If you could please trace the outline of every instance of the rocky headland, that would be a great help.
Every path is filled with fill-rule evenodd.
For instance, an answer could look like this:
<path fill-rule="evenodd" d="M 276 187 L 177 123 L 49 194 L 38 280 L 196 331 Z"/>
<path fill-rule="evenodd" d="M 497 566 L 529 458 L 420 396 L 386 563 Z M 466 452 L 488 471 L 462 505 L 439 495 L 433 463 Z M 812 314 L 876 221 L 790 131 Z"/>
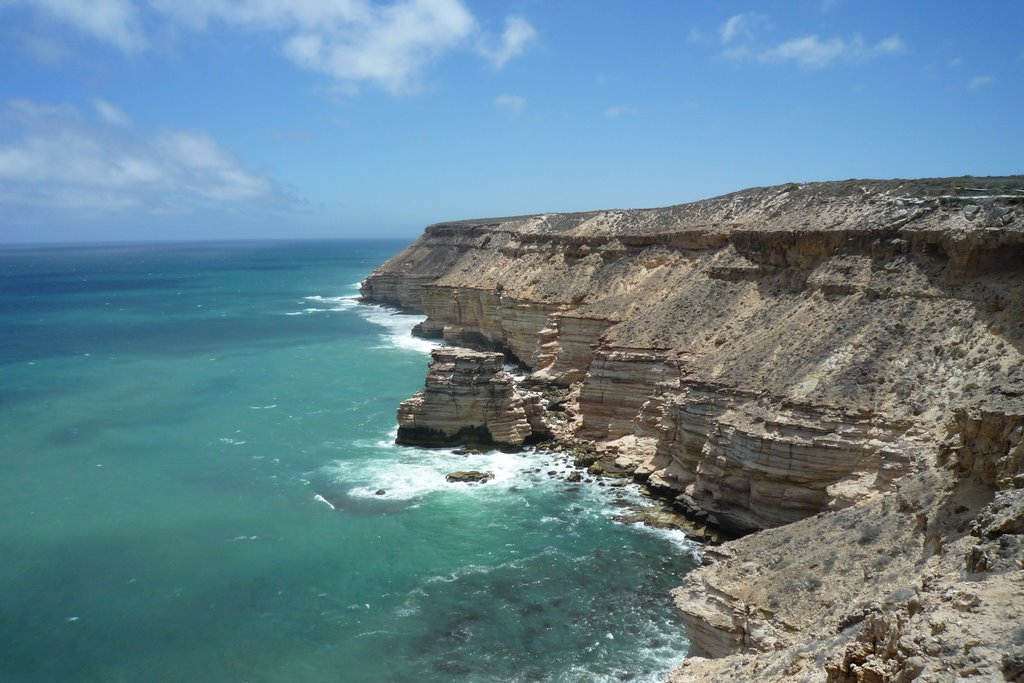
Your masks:
<path fill-rule="evenodd" d="M 362 299 L 424 313 L 416 333 L 448 341 L 432 358 L 425 389 L 399 408 L 400 442 L 518 445 L 544 439 L 588 446 L 589 464 L 631 474 L 702 526 L 741 538 L 707 550 L 707 564 L 689 575 L 674 595 L 691 642 L 691 656 L 672 675 L 671 681 L 744 680 L 872 681 L 1024 679 L 1024 177 L 816 183 L 753 189 L 675 207 L 515 217 L 436 224 L 362 283 Z M 504 370 L 506 361 L 527 369 L 527 379 L 518 382 Z"/>

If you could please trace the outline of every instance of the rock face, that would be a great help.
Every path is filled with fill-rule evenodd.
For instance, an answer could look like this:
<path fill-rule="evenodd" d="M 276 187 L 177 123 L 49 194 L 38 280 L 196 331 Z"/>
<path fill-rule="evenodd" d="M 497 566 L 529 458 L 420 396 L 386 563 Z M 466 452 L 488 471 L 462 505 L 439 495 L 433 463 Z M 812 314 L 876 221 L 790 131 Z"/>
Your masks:
<path fill-rule="evenodd" d="M 945 468 L 904 476 L 895 491 L 879 495 L 859 507 L 821 515 L 745 537 L 719 548 L 717 561 L 688 575 L 674 596 L 691 641 L 691 657 L 671 675 L 671 683 L 694 683 L 707 680 L 820 681 L 824 682 L 998 680 L 1024 649 L 1024 537 L 1021 525 L 1024 513 L 1024 489 L 996 492 L 973 476 Z"/>
<path fill-rule="evenodd" d="M 908 423 L 891 421 L 868 413 L 851 413 L 823 406 L 763 406 L 751 395 L 719 387 L 694 385 L 667 404 L 662 422 L 666 433 L 657 447 L 675 463 L 669 474 L 683 491 L 682 501 L 691 508 L 708 512 L 716 525 L 741 533 L 793 522 L 823 510 L 844 508 L 876 491 L 888 491 L 895 478 L 908 472 L 914 463 L 925 460 Z"/>
<path fill-rule="evenodd" d="M 1018 560 L 1015 530 L 971 544 L 970 523 L 997 491 L 1018 491 L 1024 484 L 1024 177 L 825 183 L 758 188 L 695 203 L 659 209 L 557 214 L 437 224 L 363 283 L 363 298 L 426 313 L 420 332 L 456 344 L 512 356 L 532 372 L 524 384 L 558 400 L 559 434 L 615 444 L 618 460 L 697 519 L 734 534 L 758 532 L 722 549 L 726 559 L 691 576 L 678 598 L 696 654 L 679 675 L 681 681 L 729 670 L 739 656 L 751 665 L 734 679 L 768 678 L 774 655 L 811 634 L 840 659 L 797 655 L 773 676 L 784 681 L 801 672 L 837 680 L 898 680 L 938 670 L 921 614 L 946 608 L 923 585 L 960 586 L 954 574 L 1009 567 Z M 447 355 L 432 364 L 427 389 L 400 409 L 400 439 L 460 442 L 480 437 L 517 444 L 542 429 L 543 403 L 528 401 L 501 380 L 498 356 L 459 363 Z M 902 527 L 887 551 L 921 595 L 893 620 L 881 612 L 843 617 L 841 608 L 896 584 L 884 578 L 858 536 L 885 505 L 877 524 Z M 858 626 L 822 633 L 820 585 L 794 590 L 803 613 L 770 604 L 770 594 L 790 575 L 759 542 L 788 543 L 809 578 L 844 571 L 858 583 L 829 578 L 836 622 L 856 618 Z M 1020 582 L 986 579 L 1016 605 L 1022 605 Z M 970 649 L 989 672 L 999 647 Z M 741 576 L 764 589 L 758 596 L 722 577 Z M 900 503 L 901 487 L 922 488 L 916 501 Z M 929 487 L 943 487 L 945 498 L 930 499 Z M 914 507 L 905 520 L 889 508 Z M 818 552 L 816 533 L 831 541 Z M 974 633 L 946 624 L 947 633 Z M 974 675 L 966 662 L 959 676 Z"/>
<path fill-rule="evenodd" d="M 488 353 L 456 348 L 441 348 L 433 351 L 425 389 L 401 404 L 398 410 L 398 443 L 409 445 L 440 446 L 457 444 L 504 445 L 519 446 L 531 437 L 545 434 L 539 396 L 519 390 L 510 376 L 504 370 L 504 356 L 500 353 Z"/>

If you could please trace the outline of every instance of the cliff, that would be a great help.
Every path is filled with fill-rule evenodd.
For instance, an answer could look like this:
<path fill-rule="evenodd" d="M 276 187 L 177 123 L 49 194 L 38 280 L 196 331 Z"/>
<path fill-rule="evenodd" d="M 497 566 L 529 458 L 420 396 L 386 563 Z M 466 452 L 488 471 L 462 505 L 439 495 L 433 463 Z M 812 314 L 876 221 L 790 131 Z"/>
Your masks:
<path fill-rule="evenodd" d="M 734 563 L 747 552 L 769 588 L 780 574 L 757 551 L 759 539 L 803 533 L 833 539 L 832 555 L 859 569 L 870 553 L 832 526 L 869 524 L 874 509 L 893 504 L 902 487 L 924 491 L 907 504 L 934 524 L 952 525 L 936 553 L 916 555 L 902 575 L 913 581 L 934 570 L 953 582 L 974 575 L 950 549 L 968 542 L 970 518 L 954 519 L 948 507 L 978 515 L 997 495 L 1015 497 L 1024 485 L 1018 419 L 1024 408 L 1024 177 L 822 183 L 754 189 L 671 208 L 530 216 L 437 224 L 363 283 L 363 298 L 426 313 L 418 332 L 461 346 L 503 353 L 532 372 L 525 383 L 548 397 L 546 416 L 559 434 L 602 442 L 654 489 L 672 496 L 687 514 L 735 535 L 770 529 L 722 547 Z M 801 642 L 812 618 L 776 617 L 767 587 L 761 597 L 731 583 L 726 561 L 694 573 L 678 597 L 696 653 L 720 658 L 690 660 L 681 675 L 699 663 L 765 657 Z M 826 665 L 809 656 L 791 667 L 841 680 L 869 657 Z M 864 578 L 856 589 L 838 581 L 837 603 L 872 594 L 875 579 Z M 915 521 L 899 542 L 917 547 L 937 542 Z M 1024 605 L 1020 579 L 1007 584 L 1014 605 Z M 834 652 L 860 637 L 853 632 L 829 646 Z M 811 600 L 800 609 L 812 616 L 823 609 Z M 879 513 L 880 524 L 904 525 L 899 519 Z M 938 487 L 942 505 L 925 495 Z M 1010 640 L 1024 646 L 1024 633 L 1016 632 Z"/>

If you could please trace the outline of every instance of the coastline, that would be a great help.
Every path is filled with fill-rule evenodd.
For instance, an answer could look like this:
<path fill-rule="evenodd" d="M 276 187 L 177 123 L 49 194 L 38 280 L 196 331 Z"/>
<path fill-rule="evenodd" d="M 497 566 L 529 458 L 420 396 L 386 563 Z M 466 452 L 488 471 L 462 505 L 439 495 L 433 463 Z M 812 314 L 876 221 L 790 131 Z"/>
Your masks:
<path fill-rule="evenodd" d="M 1019 373 L 1022 271 L 1018 257 L 1024 254 L 1019 198 L 996 189 L 989 196 L 959 196 L 938 181 L 857 181 L 763 188 L 666 209 L 535 216 L 439 224 L 363 281 L 361 298 L 427 314 L 416 333 L 484 353 L 434 357 L 426 387 L 398 417 L 449 440 L 467 428 L 499 445 L 548 435 L 592 474 L 632 475 L 704 527 L 743 537 L 708 553 L 713 562 L 690 575 L 674 596 L 694 648 L 673 681 L 727 675 L 760 680 L 787 680 L 797 672 L 831 681 L 857 680 L 870 671 L 886 680 L 942 680 L 947 663 L 963 678 L 1010 671 L 1017 655 L 1005 617 L 1024 605 L 1024 590 L 1012 573 L 1024 554 L 1018 533 L 1024 454 L 1024 378 Z M 813 551 L 780 563 L 777 546 L 814 544 L 819 539 L 827 557 L 803 563 Z M 954 598 L 969 593 L 971 620 L 935 621 Z M 523 382 L 511 382 L 486 353 L 495 351 L 530 371 Z M 1009 516 L 1001 531 L 986 532 L 982 520 Z M 989 599 L 1006 594 L 1009 613 Z M 894 641 L 879 650 L 879 628 Z M 838 578 L 852 572 L 862 578 L 854 585 Z M 892 559 L 880 572 L 879 552 Z M 444 402 L 461 408 L 437 412 Z"/>

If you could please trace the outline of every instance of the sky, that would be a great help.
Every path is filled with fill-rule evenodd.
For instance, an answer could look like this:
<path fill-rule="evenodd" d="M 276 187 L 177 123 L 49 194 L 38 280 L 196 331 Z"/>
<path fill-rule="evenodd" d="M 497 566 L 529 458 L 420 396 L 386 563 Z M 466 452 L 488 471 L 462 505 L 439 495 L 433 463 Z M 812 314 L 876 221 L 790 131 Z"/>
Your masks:
<path fill-rule="evenodd" d="M 1024 1 L 794 0 L 785 3 L 652 0 L 42 0 L 0 0 L 0 243 L 219 239 L 415 237 L 427 223 L 467 218 L 677 204 L 756 186 L 828 179 L 1024 174 Z"/>

